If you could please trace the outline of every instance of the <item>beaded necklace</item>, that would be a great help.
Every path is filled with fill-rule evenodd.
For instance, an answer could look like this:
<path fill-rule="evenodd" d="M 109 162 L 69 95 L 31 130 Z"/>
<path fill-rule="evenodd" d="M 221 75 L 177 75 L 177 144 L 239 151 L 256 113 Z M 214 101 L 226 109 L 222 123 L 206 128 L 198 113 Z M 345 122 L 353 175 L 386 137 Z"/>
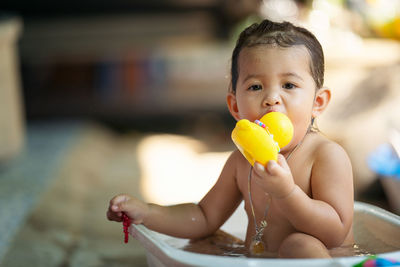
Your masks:
<path fill-rule="evenodd" d="M 124 239 L 124 243 L 128 243 L 129 235 L 129 229 L 128 229 L 131 224 L 131 219 L 124 213 L 122 213 L 123 225 Z"/>

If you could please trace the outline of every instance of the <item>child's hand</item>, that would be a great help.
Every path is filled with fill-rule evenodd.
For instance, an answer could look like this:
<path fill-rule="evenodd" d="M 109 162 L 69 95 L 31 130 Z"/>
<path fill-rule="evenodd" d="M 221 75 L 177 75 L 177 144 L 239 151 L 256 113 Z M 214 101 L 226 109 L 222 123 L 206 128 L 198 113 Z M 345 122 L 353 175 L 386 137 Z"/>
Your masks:
<path fill-rule="evenodd" d="M 122 211 L 131 219 L 133 224 L 141 224 L 145 218 L 148 212 L 149 208 L 147 204 L 135 198 L 128 195 L 120 194 L 122 195 L 118 195 L 111 199 L 107 213 L 107 218 L 112 221 L 122 222 Z"/>
<path fill-rule="evenodd" d="M 256 162 L 254 165 L 253 175 L 258 185 L 267 193 L 276 198 L 284 198 L 290 195 L 293 190 L 295 185 L 291 171 L 284 156 L 278 153 L 278 161 L 276 162 L 272 160 L 268 162 L 266 167 Z"/>

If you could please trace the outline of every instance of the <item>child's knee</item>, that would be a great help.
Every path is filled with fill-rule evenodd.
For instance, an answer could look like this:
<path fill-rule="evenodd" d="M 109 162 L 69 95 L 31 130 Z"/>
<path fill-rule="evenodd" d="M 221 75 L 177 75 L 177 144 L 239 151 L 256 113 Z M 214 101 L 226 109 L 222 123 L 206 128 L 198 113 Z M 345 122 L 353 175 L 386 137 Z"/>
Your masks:
<path fill-rule="evenodd" d="M 293 233 L 286 237 L 282 243 L 279 249 L 279 255 L 282 257 L 287 257 L 294 252 L 305 243 L 303 235 L 305 234 L 297 233 Z"/>
<path fill-rule="evenodd" d="M 279 256 L 283 258 L 329 258 L 330 256 L 327 249 L 323 243 L 318 239 L 312 236 L 306 234 L 300 233 L 293 233 L 288 236 L 282 243 L 279 249 Z"/>

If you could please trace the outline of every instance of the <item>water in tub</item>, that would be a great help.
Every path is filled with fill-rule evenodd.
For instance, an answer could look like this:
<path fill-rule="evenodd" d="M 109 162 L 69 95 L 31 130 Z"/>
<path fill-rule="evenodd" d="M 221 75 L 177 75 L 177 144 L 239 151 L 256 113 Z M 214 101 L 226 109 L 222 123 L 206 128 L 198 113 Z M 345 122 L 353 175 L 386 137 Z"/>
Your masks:
<path fill-rule="evenodd" d="M 187 251 L 204 254 L 238 257 L 255 257 L 250 255 L 244 245 L 245 231 L 247 223 L 247 217 L 244 211 L 243 202 L 227 223 L 222 226 L 215 234 L 206 238 L 198 240 L 176 239 L 169 239 L 167 242 L 170 246 Z M 380 240 L 374 240 L 374 242 L 370 236 L 368 239 L 359 235 L 365 234 L 367 231 L 371 231 L 370 227 L 375 227 L 373 222 L 369 223 L 369 217 L 362 214 L 356 213 L 355 224 L 357 242 L 353 245 L 336 248 L 330 250 L 331 257 L 360 256 L 373 255 L 386 252 L 394 251 L 400 249 L 400 247 L 395 247 Z M 266 253 L 258 257 L 266 258 L 275 258 L 277 254 L 270 254 Z M 375 248 L 367 243 L 372 241 L 379 246 Z M 396 231 L 400 233 L 400 229 Z"/>

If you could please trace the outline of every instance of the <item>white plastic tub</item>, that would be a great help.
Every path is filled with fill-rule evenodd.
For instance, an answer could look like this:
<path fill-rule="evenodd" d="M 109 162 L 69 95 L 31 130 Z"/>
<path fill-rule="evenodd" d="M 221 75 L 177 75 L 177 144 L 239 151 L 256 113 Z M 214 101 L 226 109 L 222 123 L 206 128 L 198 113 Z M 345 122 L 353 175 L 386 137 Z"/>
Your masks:
<path fill-rule="evenodd" d="M 365 256 L 341 257 L 329 259 L 276 259 L 218 256 L 189 252 L 179 248 L 184 246 L 189 240 L 176 238 L 158 233 L 150 230 L 142 225 L 131 225 L 130 230 L 131 234 L 147 249 L 148 266 L 230 266 L 228 267 L 243 266 L 297 266 L 351 266 L 360 262 L 365 258 Z M 355 202 L 354 232 L 356 243 L 371 252 L 375 253 L 380 257 L 392 259 L 400 261 L 400 217 L 377 207 L 365 203 Z M 244 238 L 247 222 L 246 216 L 242 210 L 241 206 L 222 228 L 222 229 L 240 238 Z"/>

